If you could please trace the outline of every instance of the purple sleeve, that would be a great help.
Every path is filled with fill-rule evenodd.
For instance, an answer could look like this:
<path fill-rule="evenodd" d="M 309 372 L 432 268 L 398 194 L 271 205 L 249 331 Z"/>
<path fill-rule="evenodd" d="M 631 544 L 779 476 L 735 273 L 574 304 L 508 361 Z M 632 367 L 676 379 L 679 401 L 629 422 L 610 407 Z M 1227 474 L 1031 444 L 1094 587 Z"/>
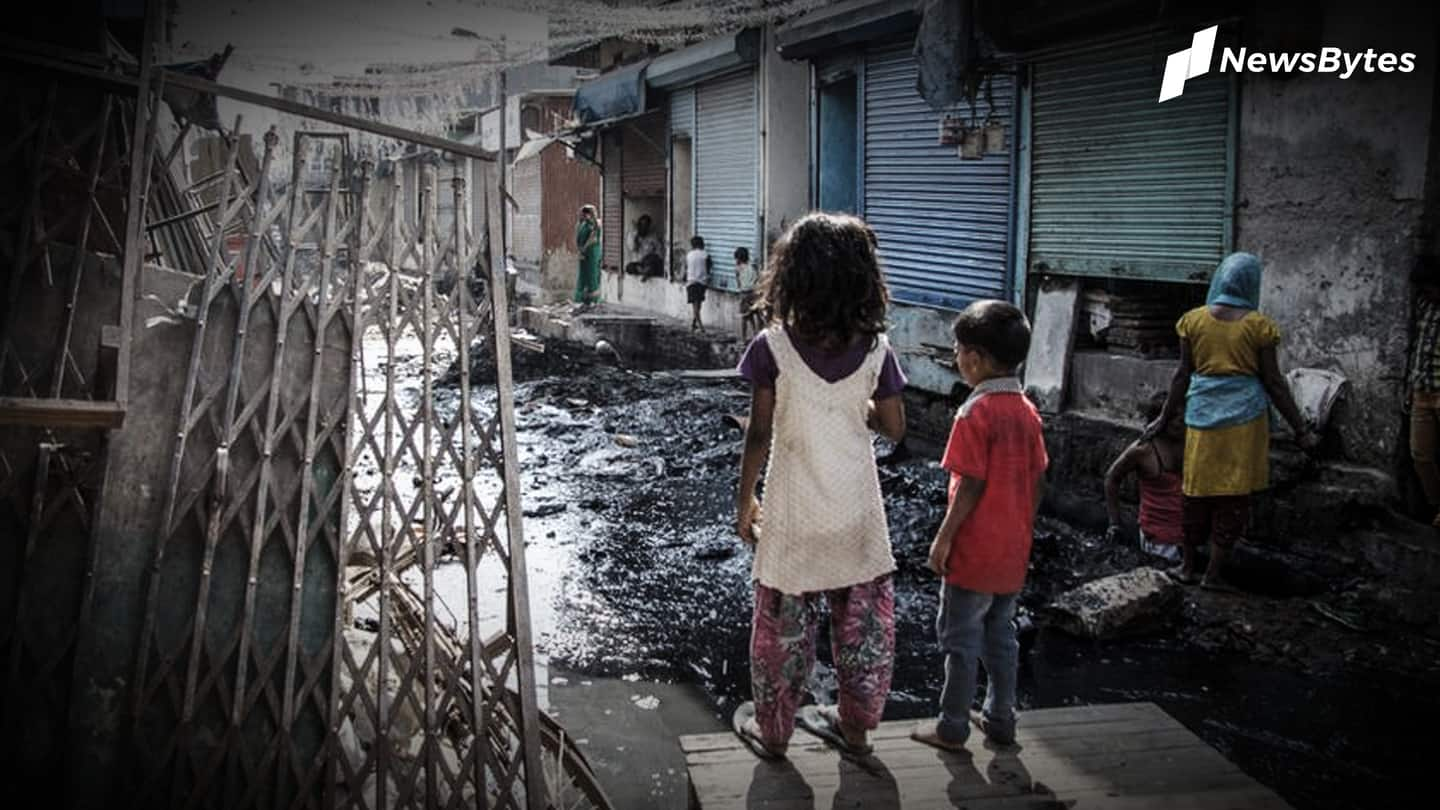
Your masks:
<path fill-rule="evenodd" d="M 737 366 L 741 376 L 755 388 L 774 388 L 778 372 L 774 357 L 768 345 L 766 334 L 762 331 L 753 338 Z"/>
<path fill-rule="evenodd" d="M 893 349 L 888 349 L 881 369 L 874 396 L 877 400 L 901 394 L 907 383 L 907 379 L 902 370 Z"/>

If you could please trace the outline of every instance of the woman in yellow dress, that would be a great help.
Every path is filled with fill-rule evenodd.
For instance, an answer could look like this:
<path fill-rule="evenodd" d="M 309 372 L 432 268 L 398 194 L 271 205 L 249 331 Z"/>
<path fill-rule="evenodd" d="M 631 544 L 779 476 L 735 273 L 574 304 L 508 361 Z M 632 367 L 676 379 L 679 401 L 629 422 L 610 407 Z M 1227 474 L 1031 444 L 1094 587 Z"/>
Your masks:
<path fill-rule="evenodd" d="M 1214 274 L 1205 305 L 1188 311 L 1176 324 L 1182 353 L 1163 411 L 1145 432 L 1147 436 L 1160 432 L 1184 402 L 1186 430 L 1183 484 L 1183 564 L 1173 573 L 1186 584 L 1197 581 L 1197 548 L 1209 542 L 1210 558 L 1200 585 L 1214 589 L 1229 589 L 1221 576 L 1223 563 L 1236 542 L 1244 537 L 1249 523 L 1251 494 L 1269 487 L 1269 408 L 1272 403 L 1294 430 L 1299 446 L 1310 450 L 1320 441 L 1303 419 L 1277 361 L 1280 327 L 1258 311 L 1262 265 L 1257 256 L 1237 251 L 1224 259 Z"/>

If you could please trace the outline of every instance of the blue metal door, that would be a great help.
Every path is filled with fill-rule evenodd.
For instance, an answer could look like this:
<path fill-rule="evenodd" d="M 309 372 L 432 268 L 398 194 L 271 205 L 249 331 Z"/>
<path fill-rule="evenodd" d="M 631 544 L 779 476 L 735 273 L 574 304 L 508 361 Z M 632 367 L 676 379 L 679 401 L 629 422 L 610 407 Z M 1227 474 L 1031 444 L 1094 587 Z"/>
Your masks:
<path fill-rule="evenodd" d="M 888 284 L 896 301 L 957 309 L 978 298 L 1007 298 L 1009 289 L 1009 257 L 1012 207 L 1012 149 L 973 160 L 961 160 L 957 146 L 938 144 L 939 123 L 943 114 L 931 109 L 916 91 L 917 69 L 907 41 L 868 52 L 863 80 L 865 109 L 863 194 L 865 218 L 877 232 Z M 992 107 L 983 96 L 977 101 L 976 115 L 982 122 L 992 116 L 1004 125 L 1007 145 L 1014 142 L 1013 79 L 999 74 L 991 82 Z M 969 120 L 971 115 L 968 104 L 954 111 Z"/>

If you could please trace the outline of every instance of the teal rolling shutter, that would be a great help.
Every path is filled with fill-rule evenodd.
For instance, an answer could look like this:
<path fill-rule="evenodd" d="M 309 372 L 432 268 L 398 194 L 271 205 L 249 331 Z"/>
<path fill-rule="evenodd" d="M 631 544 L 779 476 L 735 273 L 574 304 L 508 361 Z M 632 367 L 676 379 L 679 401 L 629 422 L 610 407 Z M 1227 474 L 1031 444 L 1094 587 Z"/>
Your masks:
<path fill-rule="evenodd" d="M 1035 272 L 1199 282 L 1207 278 L 1229 245 L 1229 178 L 1230 76 L 1214 71 L 1186 82 L 1183 95 L 1162 104 L 1157 101 L 1167 54 L 1190 45 L 1187 38 L 1153 37 L 1120 45 L 1094 46 L 1036 62 L 1033 72 L 1031 202 L 1028 268 Z"/>
<path fill-rule="evenodd" d="M 1012 190 L 1011 151 L 962 161 L 957 146 L 938 144 L 939 122 L 943 114 L 931 109 L 916 91 L 918 70 L 909 41 L 868 52 L 863 79 L 865 104 L 863 196 L 865 218 L 876 231 L 890 292 L 897 301 L 959 309 L 977 298 L 1007 298 Z M 1007 144 L 1014 139 L 1013 82 L 1009 76 L 995 76 L 991 87 L 995 114 L 1005 125 Z M 989 110 L 983 95 L 977 102 L 977 116 L 983 120 Z M 957 111 L 969 119 L 969 106 Z"/>
<path fill-rule="evenodd" d="M 737 247 L 746 246 L 754 257 L 759 255 L 759 239 L 757 219 L 758 178 L 758 134 L 756 73 L 751 69 L 702 84 L 697 88 L 695 148 L 696 174 L 696 233 L 704 239 L 713 264 L 712 285 L 729 289 L 736 289 L 733 255 Z"/>

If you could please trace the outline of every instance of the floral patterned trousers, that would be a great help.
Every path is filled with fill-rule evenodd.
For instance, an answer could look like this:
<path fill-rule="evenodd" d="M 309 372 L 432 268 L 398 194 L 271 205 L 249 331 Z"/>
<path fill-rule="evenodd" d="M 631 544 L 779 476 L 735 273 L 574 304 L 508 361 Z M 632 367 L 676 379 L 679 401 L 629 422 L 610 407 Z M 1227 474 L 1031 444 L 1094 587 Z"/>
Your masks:
<path fill-rule="evenodd" d="M 816 655 L 816 637 L 823 603 L 828 602 L 833 659 L 839 686 L 839 712 L 844 723 L 853 728 L 873 729 L 879 724 L 890 688 L 895 648 L 893 582 L 889 574 L 868 582 L 829 591 L 789 595 L 756 583 L 750 654 L 752 688 L 760 730 L 767 744 L 787 743 L 794 730 L 796 715 Z"/>

